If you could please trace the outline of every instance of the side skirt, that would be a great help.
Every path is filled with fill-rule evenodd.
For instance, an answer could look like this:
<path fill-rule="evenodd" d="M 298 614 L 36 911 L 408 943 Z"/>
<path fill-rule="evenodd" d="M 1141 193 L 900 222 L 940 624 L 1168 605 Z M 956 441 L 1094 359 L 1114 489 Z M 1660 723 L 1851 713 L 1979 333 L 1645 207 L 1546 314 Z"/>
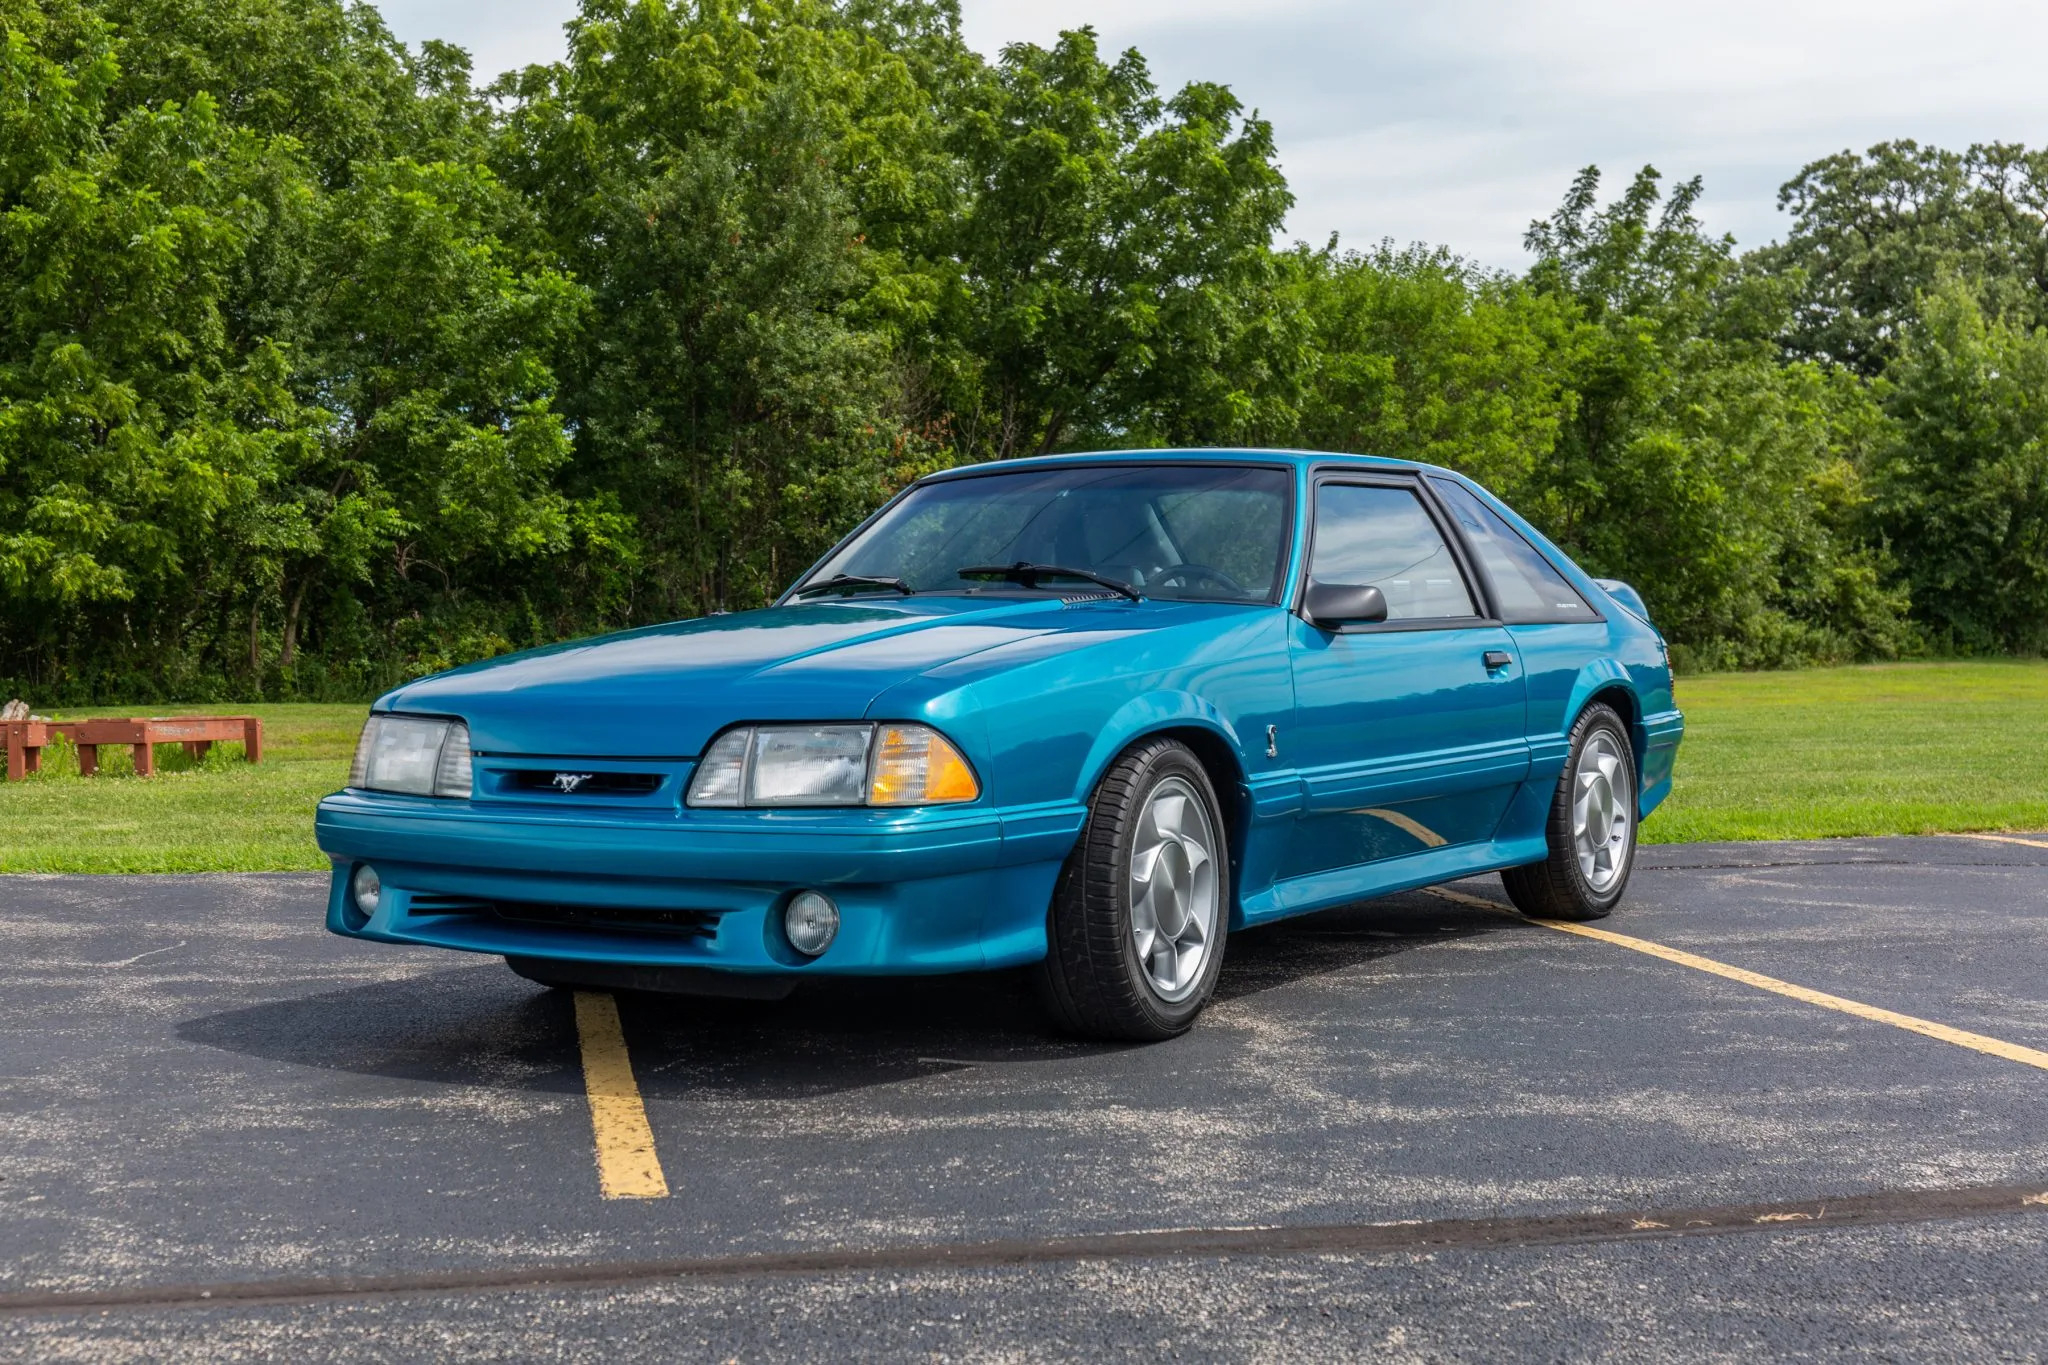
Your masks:
<path fill-rule="evenodd" d="M 1541 831 L 1530 837 L 1429 849 L 1389 859 L 1287 879 L 1243 900 L 1239 925 L 1249 926 L 1326 909 L 1441 882 L 1541 861 L 1549 851 Z"/>

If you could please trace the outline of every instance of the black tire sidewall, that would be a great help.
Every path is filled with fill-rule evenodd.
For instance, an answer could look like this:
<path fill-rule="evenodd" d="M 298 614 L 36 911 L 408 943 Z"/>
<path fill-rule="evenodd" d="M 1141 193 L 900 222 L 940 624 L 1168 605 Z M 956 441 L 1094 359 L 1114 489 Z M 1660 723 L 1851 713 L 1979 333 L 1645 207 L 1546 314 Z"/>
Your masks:
<path fill-rule="evenodd" d="M 1108 873 L 1114 878 L 1114 902 L 1117 912 L 1116 929 L 1122 949 L 1121 959 L 1135 999 L 1163 1033 L 1177 1033 L 1189 1026 L 1211 997 L 1224 959 L 1232 898 L 1232 879 L 1228 831 L 1210 777 L 1193 753 L 1180 743 L 1170 741 L 1138 750 L 1123 762 L 1135 762 L 1137 769 L 1124 797 L 1120 832 Z M 1137 954 L 1129 889 L 1131 864 L 1139 821 L 1154 791 L 1167 777 L 1179 777 L 1193 787 L 1204 805 L 1217 845 L 1213 852 L 1220 880 L 1216 933 L 1199 983 L 1184 1000 L 1169 1003 L 1156 994 Z"/>
<path fill-rule="evenodd" d="M 1640 783 L 1634 744 L 1625 723 L 1609 706 L 1597 703 L 1586 710 L 1574 726 L 1572 742 L 1552 819 L 1552 856 L 1558 860 L 1558 870 L 1569 885 L 1574 900 L 1588 918 L 1604 916 L 1618 904 L 1627 890 L 1640 840 Z M 1621 874 L 1605 893 L 1595 892 L 1585 879 L 1579 864 L 1572 826 L 1572 786 L 1583 751 L 1592 734 L 1603 729 L 1615 736 L 1628 764 L 1630 779 L 1629 844 Z"/>

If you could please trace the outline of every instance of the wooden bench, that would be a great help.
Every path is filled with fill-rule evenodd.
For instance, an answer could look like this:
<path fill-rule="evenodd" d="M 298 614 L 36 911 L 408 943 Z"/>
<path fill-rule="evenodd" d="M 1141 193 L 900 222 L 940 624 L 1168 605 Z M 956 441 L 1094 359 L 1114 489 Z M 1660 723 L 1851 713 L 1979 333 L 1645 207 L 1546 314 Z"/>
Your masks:
<path fill-rule="evenodd" d="M 40 721 L 7 721 L 0 724 L 5 733 L 8 780 L 18 780 L 40 770 L 42 751 L 54 729 L 49 723 Z"/>
<path fill-rule="evenodd" d="M 53 735 L 64 735 L 76 746 L 81 776 L 94 776 L 98 770 L 98 748 L 103 745 L 130 746 L 137 776 L 154 775 L 154 746 L 161 743 L 181 743 L 195 759 L 203 759 L 215 741 L 241 741 L 249 763 L 262 761 L 262 722 L 254 717 L 179 717 L 139 719 L 101 719 L 71 722 L 5 722 L 9 781 L 40 770 L 41 752 Z"/>

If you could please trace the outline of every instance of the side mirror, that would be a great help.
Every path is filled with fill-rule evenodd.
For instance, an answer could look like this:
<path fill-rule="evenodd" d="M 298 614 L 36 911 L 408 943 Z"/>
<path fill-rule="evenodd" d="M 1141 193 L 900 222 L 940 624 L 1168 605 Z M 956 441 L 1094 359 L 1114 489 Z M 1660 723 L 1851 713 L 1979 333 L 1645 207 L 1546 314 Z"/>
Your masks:
<path fill-rule="evenodd" d="M 1304 613 L 1307 619 L 1320 629 L 1335 630 L 1347 625 L 1384 622 L 1388 617 L 1388 606 L 1382 590 L 1376 586 L 1327 583 L 1311 581 L 1305 594 Z"/>

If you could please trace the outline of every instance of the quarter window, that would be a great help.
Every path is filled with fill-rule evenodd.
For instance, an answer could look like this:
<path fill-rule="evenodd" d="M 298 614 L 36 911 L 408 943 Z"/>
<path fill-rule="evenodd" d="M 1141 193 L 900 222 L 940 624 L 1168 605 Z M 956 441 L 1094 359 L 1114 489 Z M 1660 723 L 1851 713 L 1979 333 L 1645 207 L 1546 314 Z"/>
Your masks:
<path fill-rule="evenodd" d="M 1319 582 L 1377 586 L 1387 599 L 1389 620 L 1476 617 L 1472 596 L 1444 538 L 1414 491 L 1401 487 L 1325 483 L 1318 487 L 1311 575 Z"/>
<path fill-rule="evenodd" d="M 1494 588 L 1500 620 L 1511 623 L 1554 623 L 1598 620 L 1596 613 L 1547 558 L 1468 489 L 1448 480 L 1431 478 L 1432 483 L 1459 524 L 1470 547 L 1483 566 Z"/>

